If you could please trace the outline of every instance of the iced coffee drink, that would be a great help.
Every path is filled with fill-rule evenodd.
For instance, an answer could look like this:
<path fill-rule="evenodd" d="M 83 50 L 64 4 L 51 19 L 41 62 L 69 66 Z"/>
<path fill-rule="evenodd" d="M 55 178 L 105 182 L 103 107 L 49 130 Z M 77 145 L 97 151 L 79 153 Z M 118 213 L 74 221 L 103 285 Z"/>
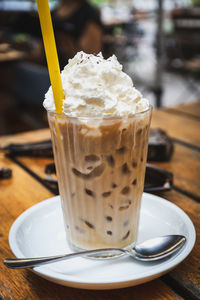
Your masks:
<path fill-rule="evenodd" d="M 48 111 L 49 124 L 51 129 L 58 180 L 68 242 L 73 249 L 89 249 L 119 247 L 125 248 L 135 243 L 137 236 L 141 196 L 143 191 L 149 129 L 151 114 L 151 109 L 147 100 L 134 88 L 130 77 L 122 71 L 122 67 L 114 56 L 106 60 L 100 54 L 96 56 L 80 52 L 70 61 L 61 74 L 65 96 L 63 103 L 63 115 L 59 115 L 54 112 L 55 108 L 51 88 L 47 92 L 44 105 Z"/>

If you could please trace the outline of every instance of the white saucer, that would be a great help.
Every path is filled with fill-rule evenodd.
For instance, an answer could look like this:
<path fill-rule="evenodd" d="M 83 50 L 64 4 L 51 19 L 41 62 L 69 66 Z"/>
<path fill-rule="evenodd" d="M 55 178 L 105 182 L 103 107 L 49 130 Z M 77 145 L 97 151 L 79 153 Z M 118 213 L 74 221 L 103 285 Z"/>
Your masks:
<path fill-rule="evenodd" d="M 190 219 L 180 208 L 168 201 L 156 196 L 149 194 L 143 193 L 138 242 L 154 237 L 169 234 L 180 234 L 186 236 L 187 241 L 183 248 L 176 254 L 169 258 L 158 262 L 138 262 L 131 258 L 125 256 L 117 259 L 99 261 L 83 258 L 77 258 L 66 261 L 58 262 L 31 269 L 40 276 L 59 284 L 74 287 L 88 289 L 111 289 L 132 286 L 146 282 L 158 277 L 169 271 L 183 261 L 191 251 L 195 242 L 195 229 Z M 17 258 L 31 257 L 39 257 L 66 253 L 70 252 L 65 237 L 64 228 L 59 196 L 57 196 L 38 203 L 19 216 L 12 226 L 9 235 L 9 239 L 10 247 Z"/>

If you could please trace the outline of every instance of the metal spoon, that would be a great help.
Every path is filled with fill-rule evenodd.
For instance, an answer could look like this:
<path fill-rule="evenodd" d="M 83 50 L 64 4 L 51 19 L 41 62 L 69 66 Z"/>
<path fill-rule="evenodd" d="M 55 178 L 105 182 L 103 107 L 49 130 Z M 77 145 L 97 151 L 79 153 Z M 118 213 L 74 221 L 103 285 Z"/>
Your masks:
<path fill-rule="evenodd" d="M 153 261 L 164 258 L 170 255 L 181 248 L 184 244 L 186 240 L 185 236 L 179 235 L 167 235 L 165 236 L 157 237 L 143 242 L 130 249 L 111 248 L 103 249 L 90 250 L 68 254 L 55 256 L 36 258 L 25 258 L 19 259 L 15 258 L 5 259 L 4 264 L 9 268 L 27 268 L 41 265 L 49 263 L 68 259 L 80 256 L 88 256 L 95 255 L 104 254 L 108 253 L 108 255 L 120 254 L 121 253 L 126 254 L 136 259 L 142 261 Z"/>

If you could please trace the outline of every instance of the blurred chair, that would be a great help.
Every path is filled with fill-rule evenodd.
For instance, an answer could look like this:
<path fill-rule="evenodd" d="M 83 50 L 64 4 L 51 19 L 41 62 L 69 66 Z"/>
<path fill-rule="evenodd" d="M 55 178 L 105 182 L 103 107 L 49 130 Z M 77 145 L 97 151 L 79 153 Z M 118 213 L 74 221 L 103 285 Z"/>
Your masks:
<path fill-rule="evenodd" d="M 18 105 L 30 107 L 37 108 L 41 109 L 43 100 L 44 100 L 44 96 L 50 86 L 50 82 L 47 68 L 42 66 L 36 65 L 26 62 L 21 62 L 15 65 L 15 80 L 13 89 L 13 93 L 15 98 Z"/>
<path fill-rule="evenodd" d="M 15 79 L 12 93 L 16 103 L 17 108 L 17 112 L 21 121 L 29 127 L 26 127 L 33 130 L 36 129 L 43 128 L 48 126 L 45 110 L 42 105 L 44 98 L 45 94 L 50 86 L 50 82 L 47 68 L 42 66 L 37 65 L 27 62 L 20 62 L 15 65 L 15 70 L 14 74 Z"/>

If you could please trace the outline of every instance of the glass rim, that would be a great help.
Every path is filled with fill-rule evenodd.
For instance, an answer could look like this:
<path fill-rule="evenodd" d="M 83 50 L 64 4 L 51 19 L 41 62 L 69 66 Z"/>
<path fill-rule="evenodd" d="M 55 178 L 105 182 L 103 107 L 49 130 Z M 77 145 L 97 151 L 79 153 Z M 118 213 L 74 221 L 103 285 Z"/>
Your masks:
<path fill-rule="evenodd" d="M 152 111 L 153 109 L 153 107 L 150 103 L 148 108 L 149 109 L 147 109 L 143 111 L 134 113 L 135 114 L 124 116 L 126 115 L 118 116 L 102 116 L 104 117 L 96 116 L 72 116 L 65 114 L 56 113 L 55 111 L 47 110 L 47 114 L 52 115 L 50 114 L 58 116 L 60 118 L 67 118 L 77 120 L 77 119 L 86 120 L 103 120 L 108 121 L 113 120 L 130 119 L 135 117 L 140 116 Z"/>

